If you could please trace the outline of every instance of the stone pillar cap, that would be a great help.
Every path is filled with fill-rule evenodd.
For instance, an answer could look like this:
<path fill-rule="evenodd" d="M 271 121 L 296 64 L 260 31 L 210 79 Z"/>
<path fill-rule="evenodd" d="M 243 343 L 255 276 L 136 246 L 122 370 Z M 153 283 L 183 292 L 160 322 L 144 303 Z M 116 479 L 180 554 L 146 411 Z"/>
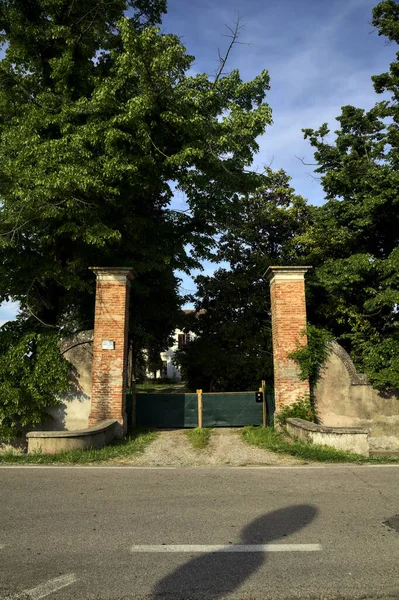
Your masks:
<path fill-rule="evenodd" d="M 102 278 L 105 276 L 110 275 L 117 278 L 121 277 L 125 277 L 129 280 L 133 279 L 136 274 L 133 267 L 89 267 L 89 270 L 91 270 L 95 273 L 98 278 Z"/>
<path fill-rule="evenodd" d="M 270 266 L 265 272 L 263 276 L 270 280 L 276 275 L 280 275 L 284 278 L 292 279 L 293 278 L 297 278 L 305 275 L 306 272 L 313 268 L 310 266 Z"/>

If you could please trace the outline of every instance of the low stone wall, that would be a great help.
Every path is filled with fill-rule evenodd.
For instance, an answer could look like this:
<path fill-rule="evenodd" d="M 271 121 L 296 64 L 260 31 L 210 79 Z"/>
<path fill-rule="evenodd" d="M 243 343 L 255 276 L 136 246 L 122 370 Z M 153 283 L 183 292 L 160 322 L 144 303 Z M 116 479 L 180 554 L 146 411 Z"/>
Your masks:
<path fill-rule="evenodd" d="M 364 374 L 358 373 L 351 359 L 345 350 L 335 342 L 330 345 L 331 352 L 321 370 L 321 375 L 314 391 L 315 401 L 319 422 L 326 426 L 339 427 L 365 427 L 370 429 L 370 447 L 374 445 L 376 449 L 399 451 L 399 391 L 393 391 L 389 393 L 380 392 L 372 387 Z"/>
<path fill-rule="evenodd" d="M 296 418 L 287 419 L 287 429 L 290 435 L 295 438 L 310 441 L 315 444 L 328 446 L 334 449 L 369 456 L 369 444 L 368 440 L 369 434 L 369 430 L 365 428 L 339 427 L 328 427 Z"/>
<path fill-rule="evenodd" d="M 99 448 L 109 443 L 116 437 L 120 437 L 120 425 L 118 421 L 114 420 L 106 420 L 91 428 L 73 431 L 35 431 L 27 433 L 26 437 L 28 442 L 28 453 L 33 453 L 54 454 L 60 452 L 71 450 L 93 448 Z"/>
<path fill-rule="evenodd" d="M 93 330 L 80 332 L 63 340 L 60 349 L 62 356 L 69 361 L 71 368 L 69 376 L 70 389 L 59 396 L 59 405 L 45 409 L 50 417 L 45 421 L 36 428 L 41 431 L 68 431 L 79 430 L 87 428 L 91 404 L 91 383 L 93 352 Z"/>

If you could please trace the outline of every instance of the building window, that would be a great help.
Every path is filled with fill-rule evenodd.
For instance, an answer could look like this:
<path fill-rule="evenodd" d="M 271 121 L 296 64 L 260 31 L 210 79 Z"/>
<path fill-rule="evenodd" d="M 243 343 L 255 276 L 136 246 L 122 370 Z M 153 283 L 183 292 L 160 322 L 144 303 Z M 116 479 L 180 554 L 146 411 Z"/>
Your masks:
<path fill-rule="evenodd" d="M 162 361 L 161 378 L 166 378 L 168 376 L 167 369 L 167 361 Z"/>
<path fill-rule="evenodd" d="M 190 340 L 189 334 L 181 333 L 183 334 L 178 334 L 178 341 L 177 339 L 179 349 L 183 348 Z"/>

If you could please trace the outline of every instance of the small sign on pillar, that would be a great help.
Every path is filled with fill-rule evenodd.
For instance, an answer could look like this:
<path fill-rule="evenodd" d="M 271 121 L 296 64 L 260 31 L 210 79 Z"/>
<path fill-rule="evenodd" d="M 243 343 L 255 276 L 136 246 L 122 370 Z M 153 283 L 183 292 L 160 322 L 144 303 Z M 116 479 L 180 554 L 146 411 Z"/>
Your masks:
<path fill-rule="evenodd" d="M 115 348 L 115 342 L 112 340 L 102 340 L 102 349 L 105 350 L 114 350 Z"/>

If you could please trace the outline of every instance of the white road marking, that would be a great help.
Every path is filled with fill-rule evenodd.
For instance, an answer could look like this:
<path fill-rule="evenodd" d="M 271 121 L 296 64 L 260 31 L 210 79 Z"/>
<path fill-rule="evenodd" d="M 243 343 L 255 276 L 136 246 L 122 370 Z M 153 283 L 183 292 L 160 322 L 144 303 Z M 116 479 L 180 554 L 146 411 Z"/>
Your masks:
<path fill-rule="evenodd" d="M 39 600 L 59 590 L 76 582 L 78 578 L 73 574 L 69 574 L 48 581 L 32 589 L 26 590 L 12 597 L 13 600 L 18 600 L 18 598 L 26 598 L 26 594 L 30 600 Z"/>
<path fill-rule="evenodd" d="M 185 553 L 204 553 L 223 552 L 230 553 L 235 552 L 239 553 L 270 552 L 312 552 L 321 550 L 321 544 L 256 544 L 252 545 L 136 545 L 131 547 L 132 553 L 166 553 L 170 552 Z"/>

